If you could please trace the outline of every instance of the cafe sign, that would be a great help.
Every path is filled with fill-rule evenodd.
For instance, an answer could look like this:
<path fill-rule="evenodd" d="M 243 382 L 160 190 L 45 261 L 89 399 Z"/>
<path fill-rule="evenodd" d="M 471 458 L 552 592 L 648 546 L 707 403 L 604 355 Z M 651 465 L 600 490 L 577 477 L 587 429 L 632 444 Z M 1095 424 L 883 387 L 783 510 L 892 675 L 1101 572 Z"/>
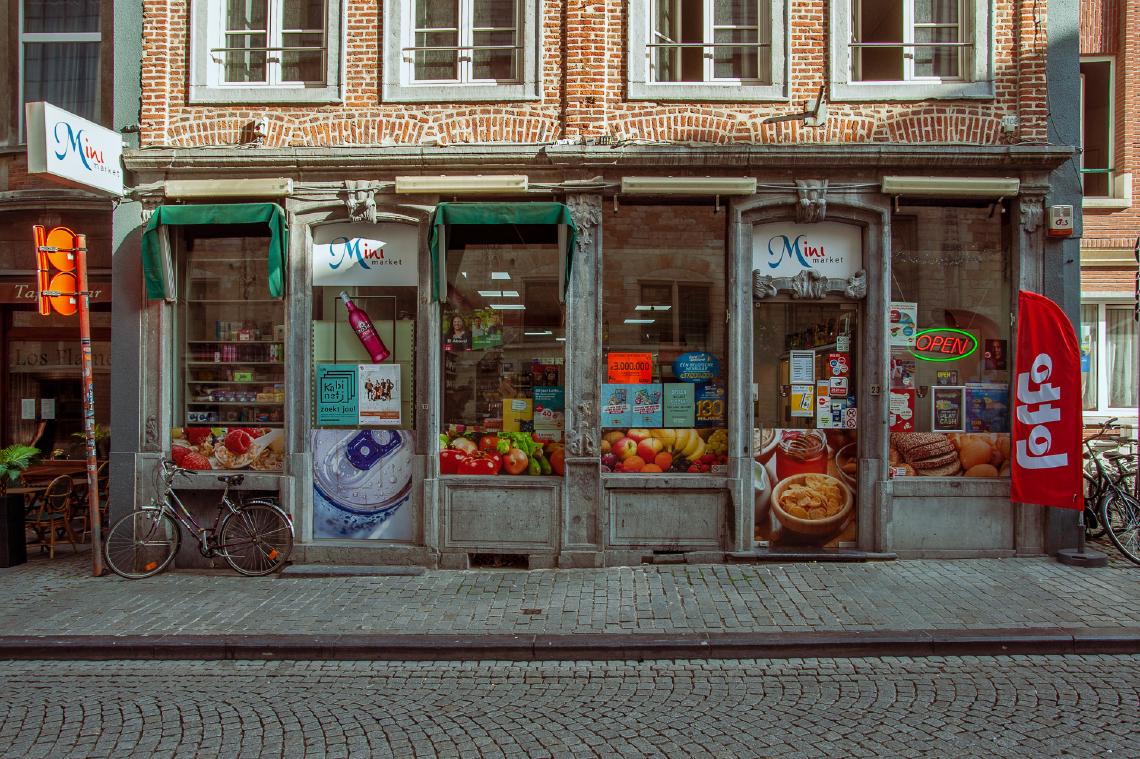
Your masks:
<path fill-rule="evenodd" d="M 30 102 L 25 105 L 27 140 L 28 174 L 50 174 L 65 184 L 116 196 L 123 195 L 122 138 L 120 134 L 45 102 Z"/>
<path fill-rule="evenodd" d="M 367 224 L 327 224 L 314 230 L 311 259 L 313 286 L 407 286 L 414 287 L 418 285 L 418 254 L 419 234 L 416 226 L 395 223 Z"/>

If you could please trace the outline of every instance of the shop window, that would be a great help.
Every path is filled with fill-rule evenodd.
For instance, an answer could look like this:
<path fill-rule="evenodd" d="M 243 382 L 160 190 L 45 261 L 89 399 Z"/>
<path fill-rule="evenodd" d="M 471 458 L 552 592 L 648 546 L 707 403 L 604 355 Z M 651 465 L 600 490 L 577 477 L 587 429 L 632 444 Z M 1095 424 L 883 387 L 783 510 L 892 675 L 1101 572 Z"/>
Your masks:
<path fill-rule="evenodd" d="M 1112 96 L 1113 64 L 1111 60 L 1085 60 L 1080 63 L 1081 95 L 1081 151 L 1080 158 L 1084 195 L 1090 197 L 1113 197 L 1113 110 L 1114 100 Z"/>
<path fill-rule="evenodd" d="M 441 307 L 443 374 L 443 430 L 440 473 L 445 475 L 562 476 L 565 396 L 565 308 L 559 288 L 559 274 L 564 260 L 558 245 L 556 225 L 449 225 L 447 241 L 447 296 Z"/>
<path fill-rule="evenodd" d="M 498 100 L 538 99 L 539 93 L 539 25 L 542 17 L 540 0 L 504 0 L 483 3 L 467 0 L 440 2 L 433 0 L 403 0 L 384 4 L 384 25 L 386 29 L 384 99 L 391 101 Z"/>
<path fill-rule="evenodd" d="M 784 4 L 741 0 L 733 2 L 714 2 L 710 0 L 644 0 L 630 4 L 629 49 L 643 54 L 629 56 L 630 97 L 634 99 L 772 99 L 781 97 L 784 77 Z"/>
<path fill-rule="evenodd" d="M 984 0 L 832 0 L 832 77 L 831 94 L 838 100 L 901 100 L 937 97 L 992 97 L 991 64 L 989 60 L 990 4 Z"/>
<path fill-rule="evenodd" d="M 904 206 L 892 216 L 889 405 L 892 476 L 1003 477 L 1009 476 L 1010 386 L 1014 360 L 1010 338 L 1010 267 L 1008 214 L 1001 203 L 983 206 Z"/>
<path fill-rule="evenodd" d="M 191 102 L 331 102 L 339 99 L 341 0 L 307 0 L 303 2 L 272 0 L 251 3 L 243 0 L 203 0 L 194 4 L 191 30 L 192 72 L 190 91 Z"/>
<path fill-rule="evenodd" d="M 286 391 L 284 374 L 285 312 L 283 300 L 269 297 L 266 258 L 269 243 L 264 224 L 177 228 L 174 232 L 180 263 L 178 365 L 174 395 L 179 400 L 172 440 L 174 462 L 190 469 L 281 471 L 284 464 L 285 437 L 284 432 Z"/>
<path fill-rule="evenodd" d="M 722 474 L 727 472 L 727 365 L 725 217 L 712 207 L 626 205 L 607 217 L 603 269 L 603 365 L 601 413 L 603 432 L 601 464 L 604 474 Z"/>
<path fill-rule="evenodd" d="M 1132 305 L 1124 303 L 1095 302 L 1082 304 L 1080 337 L 1083 398 L 1083 406 L 1086 411 L 1115 416 L 1136 413 L 1138 386 L 1137 373 L 1140 362 L 1137 352 L 1137 323 L 1134 318 Z"/>
<path fill-rule="evenodd" d="M 45 0 L 24 0 L 21 9 L 21 57 L 23 102 L 45 101 L 90 120 L 99 122 L 99 63 L 101 42 L 100 23 L 100 0 L 68 0 L 64 2 L 49 2 Z"/>

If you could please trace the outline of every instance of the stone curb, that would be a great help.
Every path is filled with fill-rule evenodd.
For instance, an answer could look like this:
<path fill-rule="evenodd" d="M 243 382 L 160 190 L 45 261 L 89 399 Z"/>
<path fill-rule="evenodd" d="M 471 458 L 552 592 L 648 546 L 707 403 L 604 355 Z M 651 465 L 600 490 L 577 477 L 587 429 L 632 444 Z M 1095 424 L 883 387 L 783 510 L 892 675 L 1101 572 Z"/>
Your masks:
<path fill-rule="evenodd" d="M 0 636 L 0 659 L 79 660 L 454 660 L 508 660 L 541 661 L 597 660 L 836 658 L 898 656 L 1129 654 L 1140 654 L 1140 628 L 1018 629 L 868 631 L 864 632 L 818 631 L 801 633 L 565 634 L 488 635 L 386 634 L 122 635 Z"/>

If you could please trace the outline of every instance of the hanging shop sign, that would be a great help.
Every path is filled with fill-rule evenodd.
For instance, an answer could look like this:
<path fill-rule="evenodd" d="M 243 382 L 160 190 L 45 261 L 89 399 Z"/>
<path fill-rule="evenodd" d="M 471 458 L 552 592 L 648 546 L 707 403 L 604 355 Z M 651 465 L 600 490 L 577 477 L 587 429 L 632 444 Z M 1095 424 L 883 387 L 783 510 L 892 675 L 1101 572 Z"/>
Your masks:
<path fill-rule="evenodd" d="M 608 353 L 607 358 L 607 366 L 608 382 L 618 384 L 644 384 L 652 382 L 653 357 L 652 353 L 626 353 Z"/>
<path fill-rule="evenodd" d="M 690 352 L 679 355 L 673 362 L 673 370 L 675 378 L 682 382 L 701 384 L 720 377 L 720 363 L 716 356 L 707 352 Z"/>
<path fill-rule="evenodd" d="M 65 184 L 116 196 L 123 194 L 122 136 L 118 133 L 44 102 L 30 102 L 25 105 L 27 140 L 28 174 L 48 174 Z"/>
<path fill-rule="evenodd" d="M 313 286 L 418 286 L 418 228 L 413 225 L 390 223 L 376 224 L 333 224 L 314 228 L 311 261 Z"/>
<path fill-rule="evenodd" d="M 753 251 L 753 270 L 772 277 L 793 277 L 805 271 L 829 278 L 846 279 L 862 269 L 862 233 L 860 227 L 836 222 L 819 222 L 811 224 L 775 223 L 754 226 L 752 231 Z"/>
<path fill-rule="evenodd" d="M 979 342 L 976 336 L 964 330 L 948 328 L 933 328 L 916 332 L 912 354 L 919 360 L 935 362 L 949 362 L 964 359 L 978 350 Z"/>

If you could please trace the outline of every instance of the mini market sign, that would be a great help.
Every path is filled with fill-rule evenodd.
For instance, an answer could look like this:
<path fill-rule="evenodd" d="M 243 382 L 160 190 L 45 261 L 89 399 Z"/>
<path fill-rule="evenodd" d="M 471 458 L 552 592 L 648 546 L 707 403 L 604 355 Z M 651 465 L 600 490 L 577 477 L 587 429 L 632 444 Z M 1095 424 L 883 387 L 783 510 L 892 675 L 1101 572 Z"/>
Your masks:
<path fill-rule="evenodd" d="M 47 174 L 64 184 L 75 186 L 113 196 L 123 195 L 122 138 L 118 133 L 44 102 L 29 102 L 25 106 L 28 166 L 28 174 Z"/>
<path fill-rule="evenodd" d="M 934 362 L 949 362 L 964 359 L 978 350 L 978 338 L 965 330 L 949 328 L 933 328 L 916 332 L 914 348 L 910 351 L 916 359 Z"/>

